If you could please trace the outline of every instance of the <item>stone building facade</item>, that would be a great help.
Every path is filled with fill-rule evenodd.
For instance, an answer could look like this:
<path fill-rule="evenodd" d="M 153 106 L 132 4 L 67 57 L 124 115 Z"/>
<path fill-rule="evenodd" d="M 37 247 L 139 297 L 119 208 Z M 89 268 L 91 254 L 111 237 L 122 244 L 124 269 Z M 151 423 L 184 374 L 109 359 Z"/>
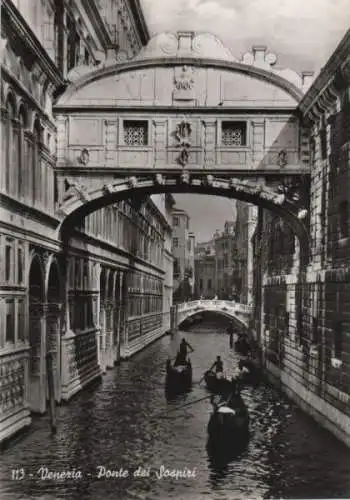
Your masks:
<path fill-rule="evenodd" d="M 190 218 L 186 211 L 185 211 L 174 206 L 173 211 L 172 226 L 173 230 L 172 245 L 172 250 L 174 258 L 174 282 L 173 286 L 174 290 L 174 296 L 178 302 L 186 300 L 192 296 L 194 292 L 195 272 L 195 258 L 194 254 L 195 248 L 195 238 L 194 233 L 190 231 Z"/>
<path fill-rule="evenodd" d="M 134 56 L 150 38 L 138 0 L 124 0 L 53 2 L 29 2 L 2 0 L 1 5 L 2 56 L 1 65 L 1 111 L 2 163 L 0 183 L 0 242 L 1 258 L 0 281 L 0 375 L 1 381 L 0 442 L 31 423 L 31 411 L 45 413 L 47 406 L 47 353 L 53 357 L 54 396 L 57 402 L 66 400 L 120 359 L 129 356 L 169 330 L 172 293 L 171 215 L 173 200 L 171 194 L 161 194 L 139 200 L 125 199 L 96 210 L 85 218 L 77 219 L 65 235 L 60 229 L 63 215 L 56 210 L 60 185 L 57 177 L 64 148 L 65 116 L 58 116 L 53 109 L 55 96 L 79 75 L 118 60 L 122 61 Z M 93 165 L 99 149 L 88 151 L 80 146 L 81 139 L 74 126 L 85 132 L 74 119 L 69 118 L 72 133 L 77 139 L 75 145 L 81 168 Z"/>
<path fill-rule="evenodd" d="M 195 294 L 196 298 L 202 297 L 206 299 L 211 299 L 215 297 L 216 293 L 216 264 L 215 253 L 214 240 L 207 242 L 197 243 L 195 250 Z"/>
<path fill-rule="evenodd" d="M 223 231 L 217 231 L 214 235 L 215 261 L 215 281 L 216 295 L 221 299 L 232 299 L 235 294 L 234 274 L 235 266 L 235 242 L 234 221 L 225 221 Z"/>
<path fill-rule="evenodd" d="M 253 242 L 252 240 L 255 230 L 257 218 L 257 206 L 238 201 L 237 202 L 236 208 L 237 214 L 235 225 L 235 259 L 234 279 L 235 287 L 235 294 L 236 298 L 240 303 L 251 304 L 253 301 Z"/>
<path fill-rule="evenodd" d="M 281 218 L 259 209 L 257 228 L 254 237 L 254 275 L 255 317 L 257 337 L 263 348 L 263 357 L 268 370 L 294 400 L 343 441 L 350 446 L 350 266 L 350 161 L 350 30 L 341 42 L 301 101 L 298 108 L 304 124 L 308 128 L 310 136 L 310 164 L 311 170 L 309 208 L 299 213 L 310 233 L 310 250 L 308 263 L 304 267 L 300 265 L 298 242 L 290 228 Z"/>

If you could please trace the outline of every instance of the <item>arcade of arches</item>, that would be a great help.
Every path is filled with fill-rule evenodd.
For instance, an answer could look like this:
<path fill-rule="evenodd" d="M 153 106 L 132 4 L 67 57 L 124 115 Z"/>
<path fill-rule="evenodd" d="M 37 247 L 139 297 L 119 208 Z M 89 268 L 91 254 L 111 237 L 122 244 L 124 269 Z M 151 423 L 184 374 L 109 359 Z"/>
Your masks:
<path fill-rule="evenodd" d="M 56 401 L 66 400 L 120 359 L 128 357 L 169 330 L 172 293 L 171 212 L 174 201 L 170 193 L 182 192 L 221 195 L 259 206 L 257 225 L 252 239 L 254 264 L 254 315 L 250 328 L 261 348 L 262 359 L 266 367 L 298 402 L 345 442 L 350 443 L 350 384 L 349 343 L 345 342 L 350 322 L 347 309 L 340 305 L 350 301 L 349 290 L 349 70 L 343 63 L 350 44 L 348 36 L 338 48 L 338 68 L 323 71 L 313 86 L 307 77 L 275 67 L 276 57 L 257 46 L 238 62 L 213 34 L 183 33 L 154 36 L 134 59 L 76 68 L 69 73 L 70 84 L 62 91 L 61 78 L 46 84 L 52 90 L 60 88 L 50 114 L 33 110 L 11 83 L 10 72 L 14 59 L 10 43 L 6 46 L 2 117 L 5 169 L 1 176 L 1 198 L 5 213 L 1 220 L 0 247 L 4 256 L 1 272 L 1 368 L 1 441 L 30 423 L 30 411 L 45 412 L 48 398 L 46 356 L 49 351 L 53 356 L 54 394 Z"/>

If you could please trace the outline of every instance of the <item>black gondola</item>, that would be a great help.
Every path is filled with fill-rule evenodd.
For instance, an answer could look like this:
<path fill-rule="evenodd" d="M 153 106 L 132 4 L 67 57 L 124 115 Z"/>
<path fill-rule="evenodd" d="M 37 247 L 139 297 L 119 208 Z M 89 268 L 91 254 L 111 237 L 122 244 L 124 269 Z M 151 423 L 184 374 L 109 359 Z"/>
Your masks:
<path fill-rule="evenodd" d="M 172 394 L 176 394 L 188 391 L 192 385 L 192 367 L 190 361 L 179 361 L 178 358 L 172 366 L 170 360 L 167 361 L 166 370 L 166 392 Z"/>
<path fill-rule="evenodd" d="M 248 341 L 245 337 L 241 336 L 242 337 L 239 337 L 237 341 L 234 343 L 235 351 L 244 356 L 248 356 L 249 353 L 251 353 L 251 347 Z"/>
<path fill-rule="evenodd" d="M 238 366 L 241 372 L 240 377 L 242 384 L 258 384 L 261 380 L 262 376 L 262 372 L 260 368 L 256 364 L 253 360 L 249 359 L 240 359 Z"/>
<path fill-rule="evenodd" d="M 208 425 L 208 434 L 211 439 L 220 440 L 237 440 L 249 434 L 249 414 L 246 406 L 243 400 L 239 394 L 235 394 L 230 396 L 227 400 L 218 401 L 219 396 L 212 396 L 212 402 L 214 410 L 210 417 Z"/>
<path fill-rule="evenodd" d="M 204 379 L 208 390 L 216 394 L 228 395 L 232 389 L 232 383 L 223 376 L 218 376 L 218 374 L 211 370 L 208 370 L 204 375 Z"/>

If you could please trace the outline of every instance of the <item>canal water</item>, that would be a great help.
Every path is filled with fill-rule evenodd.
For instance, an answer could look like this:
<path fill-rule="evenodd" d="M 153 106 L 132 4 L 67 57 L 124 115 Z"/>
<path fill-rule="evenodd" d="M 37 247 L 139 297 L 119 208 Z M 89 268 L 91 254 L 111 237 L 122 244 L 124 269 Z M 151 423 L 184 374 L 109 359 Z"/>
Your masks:
<path fill-rule="evenodd" d="M 0 499 L 71 500 L 168 499 L 195 500 L 279 498 L 350 498 L 350 450 L 340 443 L 276 390 L 264 384 L 256 388 L 246 388 L 241 392 L 250 412 L 251 428 L 249 442 L 222 460 L 213 459 L 207 449 L 207 424 L 211 410 L 209 399 L 185 406 L 189 402 L 205 397 L 208 393 L 199 382 L 204 372 L 215 359 L 216 355 L 221 355 L 226 369 L 237 366 L 238 357 L 230 348 L 225 324 L 206 322 L 192 326 L 190 331 L 180 333 L 173 338 L 167 336 L 153 344 L 130 360 L 107 372 L 101 382 L 77 395 L 69 404 L 58 407 L 58 430 L 56 436 L 51 436 L 48 416 L 36 418 L 30 431 L 6 449 L 0 456 Z M 165 362 L 168 356 L 174 356 L 183 335 L 195 350 L 191 355 L 195 383 L 192 392 L 167 402 L 164 394 Z M 171 472 L 188 476 L 175 478 L 167 476 Z"/>

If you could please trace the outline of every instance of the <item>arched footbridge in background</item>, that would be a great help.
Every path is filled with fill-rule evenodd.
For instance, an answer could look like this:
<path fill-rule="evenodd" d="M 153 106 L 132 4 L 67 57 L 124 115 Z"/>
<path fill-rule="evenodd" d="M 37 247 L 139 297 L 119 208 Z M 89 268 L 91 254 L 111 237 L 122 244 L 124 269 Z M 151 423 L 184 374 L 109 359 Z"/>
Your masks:
<path fill-rule="evenodd" d="M 234 301 L 224 300 L 196 300 L 177 304 L 173 306 L 172 323 L 172 331 L 177 330 L 184 321 L 192 316 L 205 312 L 213 312 L 225 316 L 233 321 L 236 326 L 240 329 L 246 330 L 248 329 L 252 312 L 252 307 L 248 305 L 239 303 Z"/>

